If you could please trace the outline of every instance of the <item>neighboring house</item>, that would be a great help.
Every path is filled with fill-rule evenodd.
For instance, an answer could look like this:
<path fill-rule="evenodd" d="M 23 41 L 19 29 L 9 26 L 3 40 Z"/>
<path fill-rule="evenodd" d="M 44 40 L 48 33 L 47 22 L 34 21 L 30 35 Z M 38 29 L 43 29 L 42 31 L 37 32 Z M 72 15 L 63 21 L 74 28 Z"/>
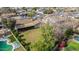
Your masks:
<path fill-rule="evenodd" d="M 74 13 L 73 15 L 75 19 L 79 19 L 79 12 Z"/>
<path fill-rule="evenodd" d="M 18 10 L 16 11 L 17 15 L 26 15 L 27 14 L 26 10 Z"/>
<path fill-rule="evenodd" d="M 42 14 L 37 14 L 31 18 L 35 20 L 37 19 L 41 19 L 45 16 Z"/>
<path fill-rule="evenodd" d="M 25 19 L 26 17 L 27 19 L 27 14 L 26 10 L 21 10 L 23 9 L 19 10 L 16 11 L 17 15 L 18 16 Z"/>
<path fill-rule="evenodd" d="M 16 13 L 4 13 L 0 15 L 2 16 L 0 17 L 7 17 L 5 18 L 10 17 L 16 16 Z"/>
<path fill-rule="evenodd" d="M 30 27 L 35 26 L 41 22 L 38 20 L 34 20 L 34 21 L 31 19 L 25 20 L 27 19 L 23 20 L 16 20 L 16 29 L 20 29 Z"/>

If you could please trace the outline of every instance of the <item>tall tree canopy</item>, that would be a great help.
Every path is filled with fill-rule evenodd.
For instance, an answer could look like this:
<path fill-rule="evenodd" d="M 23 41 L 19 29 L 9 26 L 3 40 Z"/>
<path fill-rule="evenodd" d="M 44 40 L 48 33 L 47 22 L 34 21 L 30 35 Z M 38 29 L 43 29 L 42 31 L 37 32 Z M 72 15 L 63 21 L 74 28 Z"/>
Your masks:
<path fill-rule="evenodd" d="M 10 29 L 14 29 L 15 28 L 16 20 L 9 18 L 2 18 L 2 22 L 4 26 Z"/>
<path fill-rule="evenodd" d="M 53 49 L 54 43 L 54 38 L 52 25 L 51 27 L 49 24 L 45 24 L 45 25 L 41 27 L 41 30 L 43 39 L 38 40 L 33 46 L 32 44 L 32 48 L 33 50 L 42 51 L 51 51 Z"/>

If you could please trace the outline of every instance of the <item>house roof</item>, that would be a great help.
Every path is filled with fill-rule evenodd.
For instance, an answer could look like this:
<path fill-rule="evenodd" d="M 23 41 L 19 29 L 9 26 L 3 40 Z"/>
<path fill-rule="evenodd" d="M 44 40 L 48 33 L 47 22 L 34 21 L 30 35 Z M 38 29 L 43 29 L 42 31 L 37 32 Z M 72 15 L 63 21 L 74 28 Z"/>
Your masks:
<path fill-rule="evenodd" d="M 31 19 L 27 20 L 29 19 L 17 19 L 16 22 L 16 24 L 26 24 L 32 22 L 32 20 Z"/>
<path fill-rule="evenodd" d="M 17 29 L 22 28 L 34 26 L 40 23 L 40 21 L 38 20 L 33 20 L 35 21 L 31 20 L 17 20 L 16 22 L 17 26 L 15 27 L 19 28 Z"/>
<path fill-rule="evenodd" d="M 3 17 L 9 16 L 13 16 L 17 14 L 15 13 L 4 13 L 0 15 Z"/>
<path fill-rule="evenodd" d="M 16 24 L 23 24 L 34 23 L 38 23 L 40 21 L 38 20 L 34 20 L 34 21 L 31 19 L 27 19 L 19 20 L 20 19 L 16 20 Z"/>

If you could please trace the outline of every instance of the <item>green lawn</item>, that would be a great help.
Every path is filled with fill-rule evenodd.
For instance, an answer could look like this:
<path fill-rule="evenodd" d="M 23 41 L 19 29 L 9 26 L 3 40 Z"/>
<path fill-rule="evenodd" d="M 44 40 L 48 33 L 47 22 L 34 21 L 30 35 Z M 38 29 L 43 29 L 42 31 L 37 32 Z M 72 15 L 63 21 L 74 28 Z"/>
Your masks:
<path fill-rule="evenodd" d="M 33 43 L 38 40 L 40 39 L 44 39 L 43 38 L 41 34 L 41 29 L 39 28 L 30 30 L 27 31 L 22 33 L 22 35 L 24 35 L 22 38 L 27 40 L 28 41 Z"/>
<path fill-rule="evenodd" d="M 65 49 L 67 51 L 79 51 L 79 43 L 77 42 L 72 41 L 72 43 L 71 41 Z"/>

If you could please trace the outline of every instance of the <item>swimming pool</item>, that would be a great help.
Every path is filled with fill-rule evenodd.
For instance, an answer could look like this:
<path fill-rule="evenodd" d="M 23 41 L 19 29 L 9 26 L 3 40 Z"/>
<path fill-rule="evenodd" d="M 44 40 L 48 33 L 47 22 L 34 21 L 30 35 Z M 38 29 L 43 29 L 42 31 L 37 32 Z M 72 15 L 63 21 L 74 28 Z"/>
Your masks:
<path fill-rule="evenodd" d="M 8 45 L 6 41 L 0 41 L 0 51 L 12 51 L 12 47 L 13 49 L 12 45 Z"/>
<path fill-rule="evenodd" d="M 9 38 L 5 37 L 4 38 L 0 38 L 0 51 L 12 51 L 13 47 L 12 45 L 7 44 L 7 39 Z"/>
<path fill-rule="evenodd" d="M 75 36 L 75 38 L 74 36 L 75 40 L 79 41 L 79 36 Z"/>

